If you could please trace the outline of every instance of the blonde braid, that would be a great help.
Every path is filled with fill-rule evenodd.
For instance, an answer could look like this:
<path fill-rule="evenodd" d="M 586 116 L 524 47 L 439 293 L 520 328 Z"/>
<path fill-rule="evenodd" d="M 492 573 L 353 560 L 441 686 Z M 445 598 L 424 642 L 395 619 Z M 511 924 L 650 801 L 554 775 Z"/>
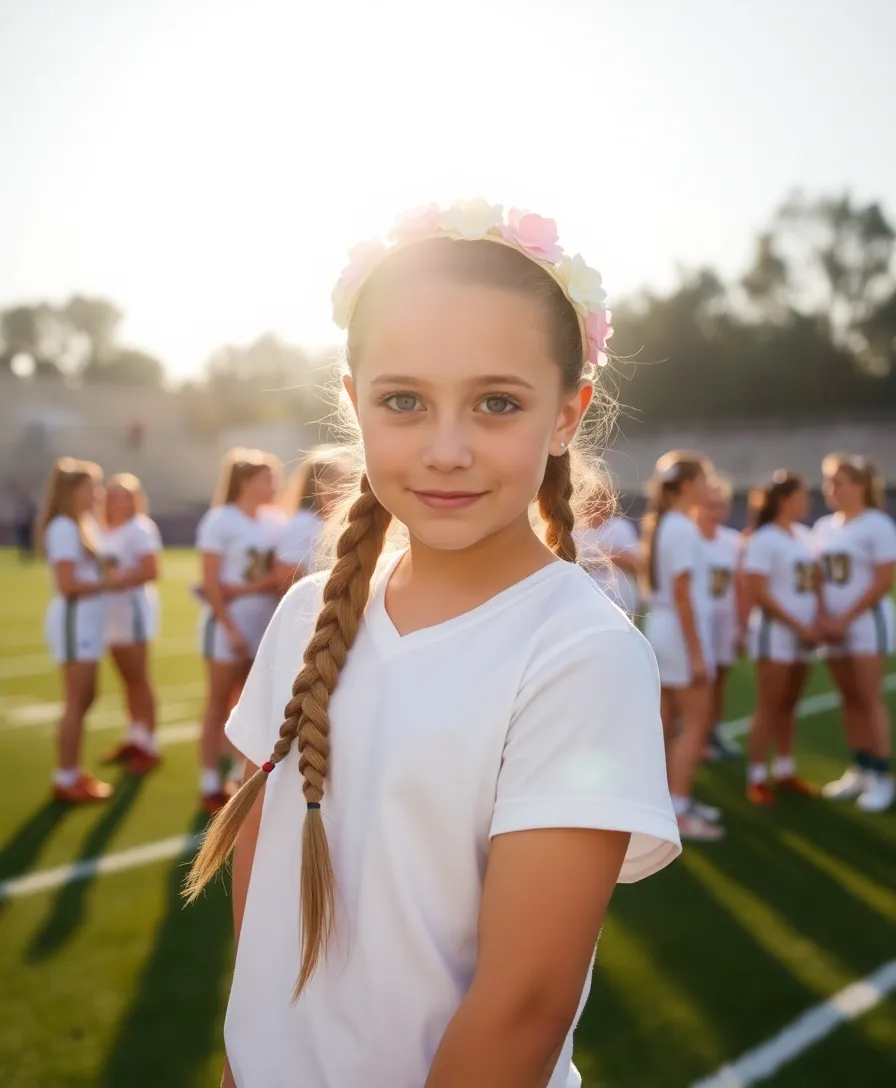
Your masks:
<path fill-rule="evenodd" d="M 573 489 L 572 473 L 570 452 L 568 450 L 558 457 L 549 456 L 543 480 L 537 496 L 541 514 L 547 525 L 545 539 L 547 544 L 560 558 L 569 562 L 577 562 L 577 553 L 573 532 L 575 525 L 575 517 L 571 504 Z"/>
<path fill-rule="evenodd" d="M 337 561 L 323 590 L 323 606 L 304 654 L 304 664 L 293 682 L 292 693 L 269 761 L 250 778 L 212 821 L 186 882 L 184 896 L 192 902 L 231 853 L 241 826 L 274 766 L 288 755 L 297 736 L 300 750 L 299 769 L 305 779 L 303 790 L 309 806 L 303 826 L 301 893 L 303 943 L 302 964 L 294 996 L 305 987 L 329 941 L 333 923 L 334 881 L 330 856 L 320 811 L 329 753 L 329 700 L 358 629 L 369 595 L 370 582 L 383 547 L 391 515 L 377 500 L 366 476 L 362 476 L 359 496 L 350 509 L 345 528 L 337 543 Z"/>

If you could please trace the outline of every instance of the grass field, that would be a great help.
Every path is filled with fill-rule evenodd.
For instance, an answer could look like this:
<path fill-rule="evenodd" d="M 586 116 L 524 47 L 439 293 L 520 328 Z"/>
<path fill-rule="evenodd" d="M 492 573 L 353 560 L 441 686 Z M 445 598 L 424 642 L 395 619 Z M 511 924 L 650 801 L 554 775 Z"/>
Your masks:
<path fill-rule="evenodd" d="M 817 801 L 790 799 L 769 812 L 749 808 L 742 796 L 743 766 L 737 761 L 703 770 L 699 792 L 728 813 L 729 838 L 721 845 L 686 849 L 679 863 L 644 884 L 619 888 L 602 936 L 592 995 L 578 1032 L 577 1062 L 588 1088 L 685 1088 L 774 1035 L 805 1011 L 896 955 L 896 812 L 876 817 Z M 4 1088 L 213 1088 L 222 1061 L 221 1032 L 232 957 L 229 902 L 222 882 L 198 906 L 185 910 L 177 897 L 186 859 L 172 851 L 120 871 L 88 874 L 41 890 L 38 882 L 0 900 L 0 1085 Z M 145 781 L 118 780 L 113 802 L 103 807 L 70 812 L 47 801 L 58 682 L 41 645 L 42 614 L 48 591 L 45 571 L 21 567 L 10 553 L 0 553 L 0 882 L 194 833 L 204 824 L 196 809 L 195 727 L 201 707 L 202 676 L 193 641 L 196 607 L 187 590 L 196 568 L 188 553 L 165 554 L 163 633 L 154 658 L 165 747 L 165 767 Z M 896 1085 L 896 1005 L 892 998 L 832 1032 L 764 1082 L 777 1088 Z M 805 716 L 800 729 L 801 769 L 819 783 L 841 770 L 843 743 L 836 709 Z M 101 698 L 91 714 L 86 753 L 88 767 L 117 737 L 123 721 L 114 678 L 104 670 Z M 750 711 L 750 674 L 741 669 L 733 680 L 728 717 Z M 820 692 L 827 684 L 820 669 L 812 684 Z"/>

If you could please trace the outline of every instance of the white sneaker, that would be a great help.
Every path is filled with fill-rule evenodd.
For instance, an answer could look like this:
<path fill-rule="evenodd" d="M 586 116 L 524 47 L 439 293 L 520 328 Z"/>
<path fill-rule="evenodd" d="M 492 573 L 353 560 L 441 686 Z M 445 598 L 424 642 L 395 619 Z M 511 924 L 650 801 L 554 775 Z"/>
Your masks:
<path fill-rule="evenodd" d="M 874 813 L 881 813 L 890 808 L 896 798 L 896 781 L 892 775 L 887 774 L 874 773 L 868 776 L 868 784 L 857 800 L 857 807 L 865 812 Z"/>
<path fill-rule="evenodd" d="M 695 801 L 691 805 L 690 811 L 701 819 L 713 824 L 717 823 L 721 820 L 722 814 L 721 810 L 717 807 Z"/>
<path fill-rule="evenodd" d="M 700 818 L 692 810 L 677 817 L 678 826 L 680 837 L 683 841 L 711 842 L 721 840 L 725 834 L 724 829 L 720 826 Z"/>
<path fill-rule="evenodd" d="M 823 797 L 830 800 L 855 800 L 865 791 L 869 784 L 871 778 L 864 771 L 857 767 L 849 766 L 840 778 L 825 785 L 821 790 Z"/>

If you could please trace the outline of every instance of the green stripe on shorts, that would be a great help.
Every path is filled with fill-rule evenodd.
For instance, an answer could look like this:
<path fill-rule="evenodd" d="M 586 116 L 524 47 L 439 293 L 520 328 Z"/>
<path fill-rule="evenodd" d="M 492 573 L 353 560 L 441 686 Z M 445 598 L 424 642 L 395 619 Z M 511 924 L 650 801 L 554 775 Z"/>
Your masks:
<path fill-rule="evenodd" d="M 77 598 L 66 598 L 65 603 L 64 630 L 64 645 L 65 659 L 67 663 L 75 662 L 77 658 L 76 635 L 76 612 Z"/>

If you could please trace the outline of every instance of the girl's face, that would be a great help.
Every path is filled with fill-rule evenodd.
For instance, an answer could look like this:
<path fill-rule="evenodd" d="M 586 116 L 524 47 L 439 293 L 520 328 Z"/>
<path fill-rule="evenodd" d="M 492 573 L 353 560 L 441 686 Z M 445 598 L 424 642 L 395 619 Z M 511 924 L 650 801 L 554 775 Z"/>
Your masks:
<path fill-rule="evenodd" d="M 136 512 L 135 499 L 132 493 L 126 487 L 113 486 L 106 492 L 105 501 L 105 511 L 106 521 L 109 526 L 115 526 L 124 524 L 132 518 Z"/>
<path fill-rule="evenodd" d="M 99 507 L 103 500 L 104 492 L 101 482 L 89 478 L 84 480 L 76 486 L 73 492 L 74 509 L 78 516 L 89 514 Z"/>
<path fill-rule="evenodd" d="M 706 505 L 709 492 L 706 474 L 701 471 L 693 479 L 684 481 L 680 486 L 680 491 L 684 504 L 688 507 L 701 507 Z"/>
<path fill-rule="evenodd" d="M 851 479 L 849 475 L 840 468 L 832 475 L 826 476 L 823 485 L 823 491 L 828 506 L 832 511 L 849 510 L 860 508 L 864 505 L 864 490 L 861 484 Z"/>
<path fill-rule="evenodd" d="M 516 522 L 528 522 L 528 507 L 541 485 L 548 455 L 561 455 L 561 440 L 570 443 L 592 395 L 590 385 L 573 392 L 563 388 L 560 367 L 551 354 L 545 315 L 537 301 L 500 289 L 426 280 L 386 298 L 371 317 L 356 372 L 345 381 L 361 426 L 368 478 L 379 500 L 420 542 L 439 550 L 467 549 Z"/>
<path fill-rule="evenodd" d="M 240 499 L 251 505 L 259 506 L 271 504 L 275 501 L 278 481 L 270 468 L 265 466 L 244 481 L 241 491 Z"/>
<path fill-rule="evenodd" d="M 722 489 L 717 486 L 707 486 L 705 500 L 703 507 L 706 518 L 713 527 L 717 528 L 725 524 L 730 512 L 730 506 Z"/>
<path fill-rule="evenodd" d="M 805 487 L 799 487 L 796 491 L 781 501 L 780 510 L 782 516 L 791 521 L 802 521 L 809 515 L 809 493 Z"/>

